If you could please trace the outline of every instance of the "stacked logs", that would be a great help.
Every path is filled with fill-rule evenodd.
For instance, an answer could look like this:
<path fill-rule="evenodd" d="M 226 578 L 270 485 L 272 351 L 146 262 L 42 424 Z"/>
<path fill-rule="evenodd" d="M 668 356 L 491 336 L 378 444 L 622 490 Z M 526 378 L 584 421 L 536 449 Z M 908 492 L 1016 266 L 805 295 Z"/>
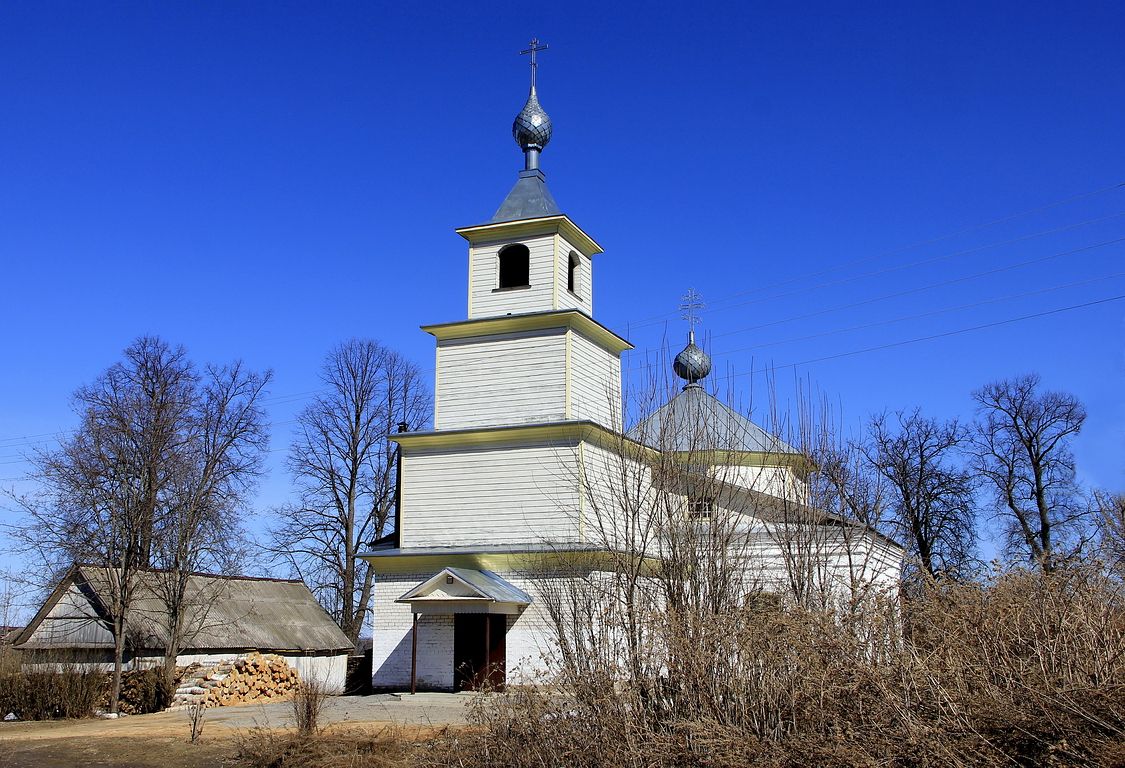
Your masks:
<path fill-rule="evenodd" d="M 176 704 L 181 705 L 206 702 L 207 706 L 228 706 L 253 702 L 260 702 L 288 698 L 300 680 L 298 674 L 280 655 L 255 653 L 221 664 L 208 674 L 177 690 Z"/>

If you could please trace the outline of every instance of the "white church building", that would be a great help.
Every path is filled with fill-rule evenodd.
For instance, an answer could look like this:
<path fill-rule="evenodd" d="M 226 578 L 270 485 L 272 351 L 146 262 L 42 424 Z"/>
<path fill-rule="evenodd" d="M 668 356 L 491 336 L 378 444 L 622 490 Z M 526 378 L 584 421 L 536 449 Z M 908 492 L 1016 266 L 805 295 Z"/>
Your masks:
<path fill-rule="evenodd" d="M 842 582 L 859 580 L 891 586 L 897 583 L 902 552 L 897 545 L 869 530 L 854 530 L 827 515 L 807 515 L 806 456 L 716 399 L 702 384 L 711 362 L 692 339 L 675 361 L 675 373 L 687 382 L 681 391 L 630 429 L 624 428 L 621 354 L 632 348 L 628 341 L 594 319 L 594 260 L 603 249 L 559 208 L 547 187 L 538 159 L 552 136 L 551 122 L 537 98 L 533 41 L 531 92 L 512 129 L 526 160 L 517 182 L 490 221 L 458 230 L 469 250 L 467 319 L 422 327 L 436 342 L 433 430 L 398 434 L 400 495 L 396 531 L 363 554 L 374 569 L 372 683 L 376 690 L 461 690 L 543 678 L 543 658 L 552 651 L 551 621 L 541 598 L 545 587 L 558 580 L 595 579 L 614 566 L 614 553 L 638 546 L 638 521 L 646 518 L 645 503 L 674 484 L 684 524 L 706 527 L 721 509 L 733 514 L 747 569 L 766 579 L 784 580 L 785 554 L 777 544 L 777 531 L 796 524 L 819 529 L 824 570 Z M 682 466 L 701 482 L 667 479 L 667 466 Z M 658 567 L 664 542 L 645 541 L 646 556 Z M 806 510 L 797 524 L 789 510 Z"/>

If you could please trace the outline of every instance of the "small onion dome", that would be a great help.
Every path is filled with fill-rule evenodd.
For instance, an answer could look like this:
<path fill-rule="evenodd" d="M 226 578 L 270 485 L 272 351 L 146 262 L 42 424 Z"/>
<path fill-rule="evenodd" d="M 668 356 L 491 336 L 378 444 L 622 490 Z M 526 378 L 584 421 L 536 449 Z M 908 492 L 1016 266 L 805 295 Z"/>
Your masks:
<path fill-rule="evenodd" d="M 686 380 L 690 385 L 706 377 L 711 372 L 711 360 L 708 354 L 691 339 L 688 344 L 674 359 L 673 368 L 677 376 Z"/>
<path fill-rule="evenodd" d="M 552 136 L 552 124 L 550 119 L 539 103 L 535 87 L 532 86 L 527 101 L 515 119 L 513 125 L 513 137 L 524 152 L 530 149 L 542 150 L 549 142 Z"/>

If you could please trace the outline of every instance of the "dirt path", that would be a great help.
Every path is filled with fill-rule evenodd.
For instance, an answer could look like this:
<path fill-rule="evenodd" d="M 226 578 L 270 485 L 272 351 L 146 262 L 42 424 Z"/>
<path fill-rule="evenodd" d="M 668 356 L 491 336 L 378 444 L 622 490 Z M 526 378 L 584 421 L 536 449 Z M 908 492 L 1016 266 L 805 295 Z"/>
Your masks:
<path fill-rule="evenodd" d="M 92 768 L 198 768 L 227 765 L 237 754 L 239 737 L 254 728 L 285 729 L 293 726 L 289 702 L 216 708 L 208 711 L 201 741 L 194 745 L 189 742 L 190 730 L 186 710 L 106 720 L 56 721 L 0 724 L 0 768 L 68 768 L 88 765 Z M 339 697 L 326 703 L 322 723 L 335 728 L 369 728 L 392 723 L 406 728 L 412 733 L 464 723 L 469 695 L 421 694 L 415 697 L 395 696 Z"/>

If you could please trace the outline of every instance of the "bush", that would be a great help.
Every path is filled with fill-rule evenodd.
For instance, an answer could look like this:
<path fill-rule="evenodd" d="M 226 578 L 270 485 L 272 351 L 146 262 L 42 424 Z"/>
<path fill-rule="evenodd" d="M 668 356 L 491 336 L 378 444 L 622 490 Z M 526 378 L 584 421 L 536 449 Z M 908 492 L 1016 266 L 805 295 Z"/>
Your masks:
<path fill-rule="evenodd" d="M 613 634 L 588 633 L 583 646 L 554 662 L 559 687 L 520 689 L 476 701 L 471 720 L 478 726 L 434 746 L 434 765 L 449 761 L 462 766 L 722 766 L 760 765 L 767 766 L 1069 766 L 1122 765 L 1125 754 L 1125 602 L 1120 585 L 1091 570 L 1075 569 L 1049 574 L 1015 572 L 986 585 L 939 585 L 907 604 L 905 622 L 896 601 L 868 604 L 861 611 L 834 613 L 791 607 L 782 610 L 700 615 L 650 614 L 642 634 L 651 665 L 630 667 L 613 661 L 620 645 Z"/>
<path fill-rule="evenodd" d="M 122 674 L 121 692 L 119 702 L 119 710 L 126 714 L 145 714 L 159 712 L 166 708 L 172 701 L 174 690 L 169 690 L 165 680 L 163 666 L 148 669 L 129 671 Z"/>
<path fill-rule="evenodd" d="M 305 737 L 315 734 L 319 727 L 318 723 L 320 715 L 330 695 L 326 685 L 314 675 L 307 679 L 300 680 L 295 688 L 291 703 L 299 736 Z"/>
<path fill-rule="evenodd" d="M 8 673 L 0 676 L 0 718 L 12 712 L 21 720 L 41 720 L 91 717 L 100 704 L 106 690 L 107 676 L 102 672 L 65 669 L 57 672 L 40 671 Z"/>

